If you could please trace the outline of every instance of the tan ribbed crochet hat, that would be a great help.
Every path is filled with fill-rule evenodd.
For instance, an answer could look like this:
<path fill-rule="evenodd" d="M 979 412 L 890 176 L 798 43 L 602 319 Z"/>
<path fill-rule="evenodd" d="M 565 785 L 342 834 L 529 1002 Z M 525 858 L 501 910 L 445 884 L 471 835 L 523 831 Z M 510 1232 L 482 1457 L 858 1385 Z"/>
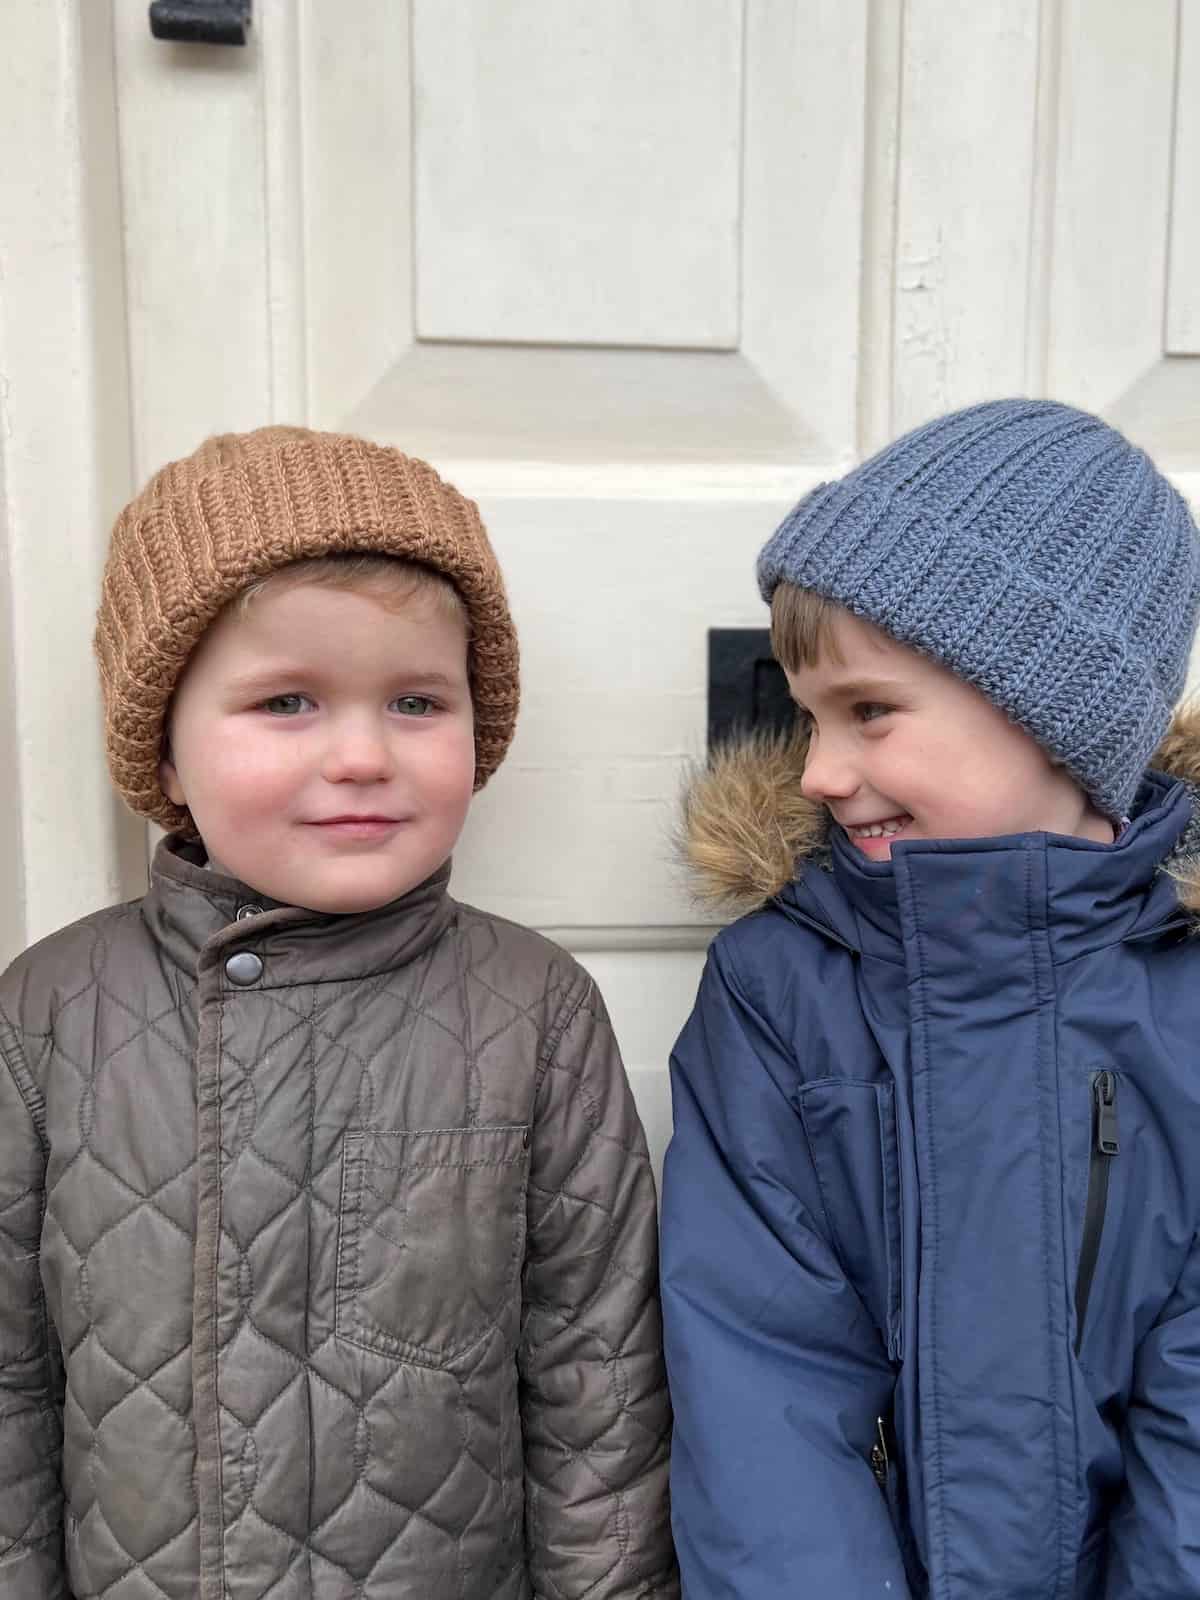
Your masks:
<path fill-rule="evenodd" d="M 113 529 L 94 639 L 105 700 L 107 757 L 116 786 L 133 810 L 171 830 L 193 831 L 189 814 L 165 797 L 158 776 L 168 704 L 193 647 L 224 606 L 249 584 L 296 560 L 350 552 L 385 554 L 421 563 L 448 577 L 462 596 L 470 618 L 469 668 L 474 710 L 478 790 L 500 763 L 513 735 L 519 697 L 518 648 L 500 571 L 475 504 L 442 480 L 429 464 L 359 438 L 287 427 L 209 438 L 193 455 L 162 468 L 122 513 Z"/>

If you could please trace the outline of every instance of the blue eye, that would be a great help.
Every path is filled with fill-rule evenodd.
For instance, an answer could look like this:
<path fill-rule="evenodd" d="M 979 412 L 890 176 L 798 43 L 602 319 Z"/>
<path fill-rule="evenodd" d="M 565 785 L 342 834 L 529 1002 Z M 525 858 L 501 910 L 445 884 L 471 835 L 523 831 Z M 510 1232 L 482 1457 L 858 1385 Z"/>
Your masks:
<path fill-rule="evenodd" d="M 876 720 L 891 713 L 895 709 L 887 704 L 868 702 L 863 702 L 855 706 L 855 713 L 861 721 L 868 722 Z"/>
<path fill-rule="evenodd" d="M 292 717 L 311 707 L 312 703 L 307 696 L 300 694 L 283 694 L 266 699 L 260 703 L 261 709 L 272 715 L 280 717 Z"/>
<path fill-rule="evenodd" d="M 428 697 L 416 695 L 407 695 L 399 698 L 392 703 L 404 716 L 423 717 L 430 715 L 434 708 L 433 702 Z"/>

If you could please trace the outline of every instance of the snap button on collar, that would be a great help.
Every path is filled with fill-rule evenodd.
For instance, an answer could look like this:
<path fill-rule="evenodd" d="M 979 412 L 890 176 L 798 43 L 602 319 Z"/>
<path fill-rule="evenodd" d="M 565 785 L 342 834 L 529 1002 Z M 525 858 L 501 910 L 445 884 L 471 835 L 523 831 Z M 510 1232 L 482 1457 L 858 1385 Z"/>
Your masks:
<path fill-rule="evenodd" d="M 260 905 L 252 903 L 247 903 L 238 907 L 236 911 L 236 920 L 241 921 L 262 914 L 263 909 Z"/>
<path fill-rule="evenodd" d="M 248 986 L 258 981 L 263 971 L 263 962 L 259 956 L 251 951 L 243 950 L 235 953 L 228 958 L 225 964 L 225 972 L 230 981 L 239 986 Z"/>

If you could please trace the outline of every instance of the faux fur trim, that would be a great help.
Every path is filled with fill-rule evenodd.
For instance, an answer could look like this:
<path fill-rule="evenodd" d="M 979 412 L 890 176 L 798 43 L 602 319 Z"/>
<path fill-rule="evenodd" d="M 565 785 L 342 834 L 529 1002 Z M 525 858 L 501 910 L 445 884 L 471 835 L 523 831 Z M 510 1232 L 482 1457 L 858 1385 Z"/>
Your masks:
<path fill-rule="evenodd" d="M 677 845 L 697 900 L 716 911 L 734 917 L 758 908 L 793 880 L 799 862 L 818 864 L 828 850 L 829 815 L 825 807 L 802 796 L 799 784 L 808 742 L 804 737 L 755 734 L 715 749 L 708 763 L 691 771 L 685 787 Z M 1182 906 L 1200 918 L 1200 695 L 1179 708 L 1150 766 L 1186 782 L 1193 794 L 1193 818 L 1166 867 L 1176 881 Z"/>
<path fill-rule="evenodd" d="M 799 859 L 810 859 L 826 844 L 830 820 L 826 808 L 802 796 L 799 784 L 807 749 L 807 737 L 756 733 L 714 749 L 707 765 L 694 768 L 685 787 L 678 845 L 697 899 L 718 911 L 733 917 L 757 908 L 793 879 Z"/>
<path fill-rule="evenodd" d="M 1167 735 L 1156 753 L 1152 766 L 1182 780 L 1187 784 L 1192 796 L 1192 818 L 1166 866 L 1177 885 L 1180 902 L 1184 909 L 1200 919 L 1200 695 L 1195 695 L 1177 710 Z"/>

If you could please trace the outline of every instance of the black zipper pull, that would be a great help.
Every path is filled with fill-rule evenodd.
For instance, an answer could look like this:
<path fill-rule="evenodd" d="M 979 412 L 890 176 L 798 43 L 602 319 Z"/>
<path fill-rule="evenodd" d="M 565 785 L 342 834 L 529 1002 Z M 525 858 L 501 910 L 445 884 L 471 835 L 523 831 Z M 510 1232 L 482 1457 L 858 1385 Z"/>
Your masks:
<path fill-rule="evenodd" d="M 869 1459 L 872 1472 L 881 1488 L 885 1488 L 887 1483 L 889 1462 L 884 1423 L 883 1418 L 877 1418 L 877 1439 L 871 1448 Z"/>
<path fill-rule="evenodd" d="M 1088 1303 L 1099 1255 L 1106 1214 L 1112 1160 L 1120 1151 L 1117 1111 L 1117 1077 L 1112 1071 L 1100 1071 L 1092 1077 L 1093 1126 L 1087 1191 L 1075 1293 L 1076 1313 L 1075 1354 L 1079 1355 L 1082 1345 Z"/>
<path fill-rule="evenodd" d="M 1096 1113 L 1095 1122 L 1095 1148 L 1098 1153 L 1107 1156 L 1116 1156 L 1120 1153 L 1119 1132 L 1116 1104 L 1117 1079 L 1113 1072 L 1103 1071 L 1096 1075 L 1093 1086 L 1093 1093 Z"/>

